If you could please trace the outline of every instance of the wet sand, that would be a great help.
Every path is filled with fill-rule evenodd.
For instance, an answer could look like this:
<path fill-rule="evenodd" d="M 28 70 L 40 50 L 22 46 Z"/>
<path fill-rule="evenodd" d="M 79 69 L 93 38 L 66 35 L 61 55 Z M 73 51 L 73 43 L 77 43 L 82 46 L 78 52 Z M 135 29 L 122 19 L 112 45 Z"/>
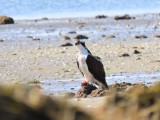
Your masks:
<path fill-rule="evenodd" d="M 160 67 L 160 38 L 154 36 L 159 34 L 160 27 L 158 26 L 154 29 L 155 25 L 159 19 L 159 14 L 144 14 L 142 15 L 137 15 L 133 16 L 137 19 L 125 20 L 115 20 L 114 17 L 109 17 L 105 19 L 85 18 L 69 18 L 61 19 L 39 20 L 17 20 L 14 25 L 0 25 L 0 39 L 3 39 L 5 41 L 0 43 L 0 69 L 1 67 L 0 77 L 1 83 L 9 84 L 14 83 L 35 83 L 40 85 L 42 80 L 43 81 L 48 80 L 52 81 L 57 80 L 72 80 L 83 79 L 82 76 L 78 70 L 76 64 L 76 59 L 77 49 L 73 46 L 63 47 L 59 47 L 64 43 L 71 41 L 63 40 L 64 36 L 68 36 L 72 38 L 78 34 L 82 34 L 90 38 L 85 41 L 87 46 L 94 55 L 101 57 L 106 73 L 106 78 L 111 75 L 122 73 L 128 73 L 132 74 L 139 73 L 159 73 Z M 148 38 L 134 38 L 138 35 L 144 35 Z M 37 40 L 33 40 L 30 36 L 38 38 Z"/>

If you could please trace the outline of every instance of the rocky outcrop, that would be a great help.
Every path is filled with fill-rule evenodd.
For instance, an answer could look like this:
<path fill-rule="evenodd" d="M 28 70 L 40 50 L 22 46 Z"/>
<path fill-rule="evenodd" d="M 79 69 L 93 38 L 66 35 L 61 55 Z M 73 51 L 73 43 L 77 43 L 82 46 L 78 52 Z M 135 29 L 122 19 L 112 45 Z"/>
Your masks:
<path fill-rule="evenodd" d="M 115 20 L 124 20 L 135 19 L 135 17 L 132 17 L 127 14 L 120 16 L 115 16 Z"/>
<path fill-rule="evenodd" d="M 13 18 L 6 16 L 0 16 L 0 24 L 14 24 L 14 22 Z"/>

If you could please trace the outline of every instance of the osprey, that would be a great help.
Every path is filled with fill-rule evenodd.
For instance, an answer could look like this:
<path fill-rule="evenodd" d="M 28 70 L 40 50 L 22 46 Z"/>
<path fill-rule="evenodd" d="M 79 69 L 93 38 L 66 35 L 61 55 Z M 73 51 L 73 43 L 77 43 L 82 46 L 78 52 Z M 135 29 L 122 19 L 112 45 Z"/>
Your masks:
<path fill-rule="evenodd" d="M 79 41 L 78 39 L 74 39 L 75 41 L 75 45 L 79 51 L 79 53 L 77 57 L 77 65 L 80 71 L 84 77 L 84 81 L 83 79 L 82 84 L 83 85 L 91 83 L 94 83 L 98 85 L 102 88 L 109 89 L 109 88 L 106 82 L 105 77 L 105 73 L 104 68 L 102 62 L 101 62 L 99 57 L 95 56 L 92 55 L 90 51 L 89 51 L 85 45 L 85 42 Z"/>

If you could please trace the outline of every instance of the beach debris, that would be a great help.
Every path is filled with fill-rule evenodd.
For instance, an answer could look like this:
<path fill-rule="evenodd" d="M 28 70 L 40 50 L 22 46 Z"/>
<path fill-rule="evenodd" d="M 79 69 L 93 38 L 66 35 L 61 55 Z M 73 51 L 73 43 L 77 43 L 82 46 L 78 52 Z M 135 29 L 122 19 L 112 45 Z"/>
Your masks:
<path fill-rule="evenodd" d="M 145 35 L 136 35 L 135 37 L 136 39 L 140 39 L 147 38 L 147 36 Z"/>
<path fill-rule="evenodd" d="M 27 36 L 27 38 L 30 38 L 35 41 L 40 40 L 40 38 L 33 36 Z"/>
<path fill-rule="evenodd" d="M 6 16 L 0 16 L 0 24 L 14 24 L 14 22 L 13 18 Z"/>
<path fill-rule="evenodd" d="M 132 17 L 127 14 L 120 16 L 115 16 L 115 20 L 124 20 L 135 19 L 135 17 Z"/>
<path fill-rule="evenodd" d="M 123 54 L 118 57 L 127 57 L 131 56 L 127 53 L 123 53 Z"/>
<path fill-rule="evenodd" d="M 66 43 L 65 43 L 61 45 L 59 46 L 61 47 L 65 47 L 72 46 L 74 45 L 68 42 Z"/>
<path fill-rule="evenodd" d="M 105 15 L 98 15 L 94 17 L 97 19 L 103 19 L 108 17 Z"/>
<path fill-rule="evenodd" d="M 133 50 L 135 51 L 132 53 L 136 54 L 140 54 L 141 52 L 137 50 Z"/>
<path fill-rule="evenodd" d="M 88 37 L 84 35 L 78 35 L 74 38 L 79 39 L 88 39 Z"/>

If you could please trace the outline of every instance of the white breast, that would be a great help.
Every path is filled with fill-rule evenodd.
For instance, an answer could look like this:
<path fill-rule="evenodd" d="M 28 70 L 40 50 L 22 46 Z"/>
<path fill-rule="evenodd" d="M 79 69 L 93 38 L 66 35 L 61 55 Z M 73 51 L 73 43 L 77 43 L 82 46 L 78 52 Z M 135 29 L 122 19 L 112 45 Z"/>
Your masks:
<path fill-rule="evenodd" d="M 88 67 L 86 63 L 87 55 L 84 55 L 80 54 L 79 56 L 78 54 L 79 67 L 83 73 L 85 78 L 88 82 L 91 82 L 93 78 L 93 75 L 89 72 Z"/>

